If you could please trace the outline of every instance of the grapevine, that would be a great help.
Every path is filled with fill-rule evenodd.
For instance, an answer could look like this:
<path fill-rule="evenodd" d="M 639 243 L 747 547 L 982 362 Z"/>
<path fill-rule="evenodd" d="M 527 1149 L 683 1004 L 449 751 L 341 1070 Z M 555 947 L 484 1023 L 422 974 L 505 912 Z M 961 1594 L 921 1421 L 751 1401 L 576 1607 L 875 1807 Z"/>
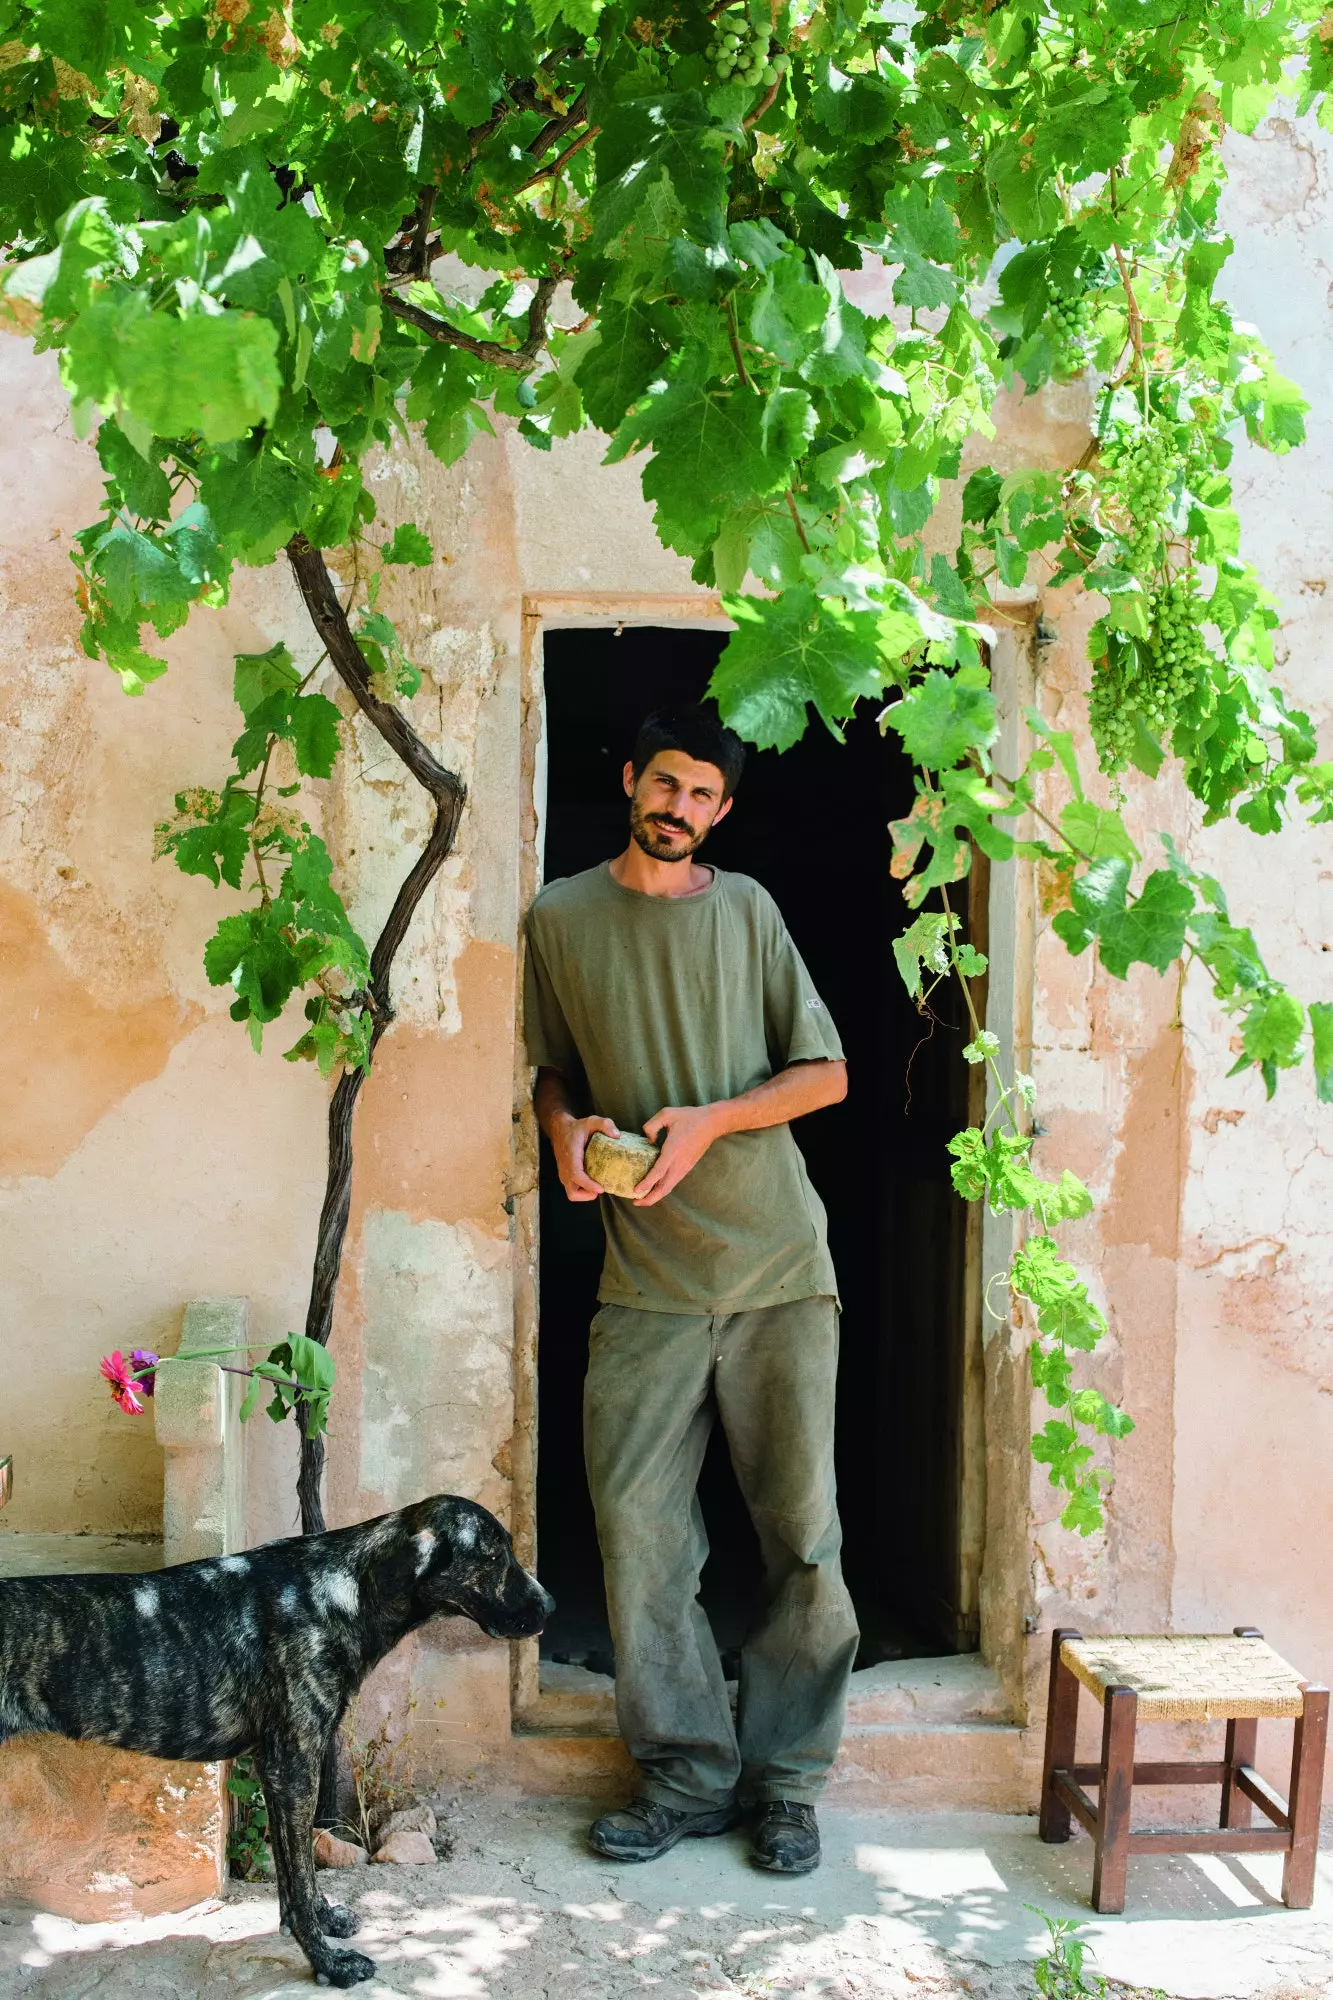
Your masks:
<path fill-rule="evenodd" d="M 224 605 L 236 571 L 284 557 L 345 702 L 330 702 L 279 649 L 236 659 L 242 729 L 226 773 L 185 771 L 161 841 L 180 867 L 237 895 L 207 948 L 206 966 L 252 1038 L 304 1003 L 307 1029 L 290 1052 L 338 1073 L 307 1337 L 327 1340 L 350 1200 L 354 1095 L 391 1020 L 393 957 L 454 836 L 465 794 L 409 720 L 418 677 L 373 576 L 448 558 L 419 527 L 400 521 L 368 582 L 359 564 L 382 493 L 367 460 L 412 432 L 446 464 L 500 424 L 540 451 L 589 426 L 611 441 L 607 461 L 637 461 L 659 539 L 724 597 L 733 627 L 710 689 L 726 721 L 761 747 L 789 748 L 816 714 L 836 734 L 861 701 L 882 698 L 921 780 L 916 808 L 894 827 L 894 871 L 911 910 L 967 873 L 974 851 L 1054 862 L 1067 901 L 1052 926 L 1073 952 L 1096 947 L 1108 976 L 1198 959 L 1263 1085 L 1311 1057 L 1318 1095 L 1333 1101 L 1333 1003 L 1305 1006 L 1276 982 L 1214 883 L 1171 862 L 1130 887 L 1140 856 L 1119 814 L 1081 789 L 1087 744 L 1043 743 L 1028 772 L 1061 764 L 1068 802 L 995 773 L 985 636 L 1026 582 L 1093 593 L 1091 725 L 1102 769 L 1155 775 L 1168 757 L 1203 813 L 1269 834 L 1295 815 L 1333 820 L 1333 768 L 1271 671 L 1278 610 L 1243 555 L 1227 469 L 1233 431 L 1278 454 L 1302 442 L 1306 399 L 1225 303 L 1221 131 L 1252 132 L 1280 88 L 1328 121 L 1329 45 L 1314 1 L 1140 0 L 1129 10 L 1052 0 L 1037 11 L 946 0 L 911 7 L 734 4 L 633 17 L 600 1 L 418 0 L 375 16 L 333 0 L 323 9 L 86 6 L 85 0 L 9 0 L 0 59 L 0 321 L 50 350 L 106 477 L 103 515 L 77 537 L 85 646 L 139 696 L 168 669 L 161 645 L 199 607 Z M 354 928 L 293 785 L 334 775 L 349 701 L 433 802 L 434 829 L 369 953 Z M 973 440 L 995 434 L 996 399 L 1087 370 L 1103 381 L 1095 438 L 1074 464 L 970 469 L 952 560 L 930 520 Z M 1101 1517 L 1083 1447 L 1059 1430 L 1041 1448 L 1087 1529 Z M 1064 1314 L 1072 1277 L 1029 1265 L 1011 1281 L 1036 1313 Z M 1005 1151 L 983 1140 L 988 1198 L 1018 1212 Z M 1034 1382 L 1084 1410 L 1051 1345 L 1033 1358 Z M 301 1491 L 306 1525 L 318 1518 L 318 1439 L 306 1436 Z M 873 260 L 892 298 L 849 297 L 843 280 Z M 448 260 L 495 280 L 450 290 Z M 1054 1196 L 1038 1190 L 1025 1207 L 1049 1223 Z"/>

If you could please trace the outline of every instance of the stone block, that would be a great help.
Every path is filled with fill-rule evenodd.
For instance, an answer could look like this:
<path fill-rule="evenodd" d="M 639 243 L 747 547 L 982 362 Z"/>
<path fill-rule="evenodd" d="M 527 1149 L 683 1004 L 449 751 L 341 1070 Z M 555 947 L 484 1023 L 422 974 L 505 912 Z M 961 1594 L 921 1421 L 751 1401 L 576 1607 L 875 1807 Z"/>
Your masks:
<path fill-rule="evenodd" d="M 82 1922 L 179 1911 L 219 1894 L 223 1878 L 226 1802 L 219 1766 L 160 1760 L 47 1735 L 11 1738 L 0 1750 L 0 1902 L 27 1905 Z"/>
<path fill-rule="evenodd" d="M 164 1450 L 163 1542 L 165 1562 L 172 1565 L 231 1552 L 244 1544 L 243 1441 L 238 1418 L 245 1387 L 244 1377 L 222 1370 L 213 1359 L 177 1360 L 158 1372 L 153 1407 L 157 1437 Z M 239 1297 L 193 1301 L 186 1307 L 177 1357 L 195 1351 L 242 1347 L 248 1332 L 247 1302 Z M 236 1354 L 234 1363 L 241 1366 L 245 1357 Z"/>
<path fill-rule="evenodd" d="M 429 1836 L 421 1831 L 402 1831 L 390 1835 L 377 1850 L 373 1858 L 375 1863 L 390 1865 L 434 1865 L 436 1858 Z"/>
<path fill-rule="evenodd" d="M 359 1844 L 340 1839 L 325 1829 L 320 1829 L 315 1833 L 313 1847 L 315 1867 L 325 1869 L 340 1869 L 365 1865 L 369 1859 L 367 1850 Z"/>

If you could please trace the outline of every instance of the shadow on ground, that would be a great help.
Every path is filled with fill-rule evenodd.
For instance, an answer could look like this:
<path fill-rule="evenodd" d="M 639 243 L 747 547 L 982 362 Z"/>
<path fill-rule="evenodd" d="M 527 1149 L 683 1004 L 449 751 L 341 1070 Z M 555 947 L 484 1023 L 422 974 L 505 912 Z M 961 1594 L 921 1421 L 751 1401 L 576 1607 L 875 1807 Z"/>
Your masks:
<path fill-rule="evenodd" d="M 1333 1863 L 1322 1861 L 1315 1910 L 1288 1913 L 1277 1898 L 1280 1862 L 1264 1855 L 1248 1863 L 1209 1857 L 1134 1857 L 1126 1917 L 1096 1919 L 1087 1906 L 1092 1852 L 1086 1839 L 1046 1849 L 1026 1817 L 829 1812 L 822 1815 L 827 1860 L 815 1876 L 783 1884 L 749 1866 L 743 1835 L 686 1843 L 656 1864 L 619 1870 L 585 1852 L 587 1809 L 568 1801 L 498 1803 L 465 1797 L 444 1808 L 458 1840 L 453 1860 L 436 1868 L 368 1868 L 321 1878 L 329 1894 L 352 1902 L 364 1919 L 358 1943 L 379 1961 L 379 1976 L 359 1994 L 447 1996 L 447 2000 L 690 2000 L 712 1994 L 858 2000 L 860 1996 L 971 1996 L 971 2000 L 1028 2000 L 1045 1929 L 1027 1906 L 1086 1920 L 1097 1969 L 1117 1982 L 1207 2000 L 1333 2000 Z M 292 2000 L 315 1989 L 299 1949 L 278 1933 L 274 1892 L 239 1884 L 226 1900 L 177 1917 L 82 1926 L 38 1914 L 10 1912 L 0 1924 L 0 1993 L 49 1999 Z"/>

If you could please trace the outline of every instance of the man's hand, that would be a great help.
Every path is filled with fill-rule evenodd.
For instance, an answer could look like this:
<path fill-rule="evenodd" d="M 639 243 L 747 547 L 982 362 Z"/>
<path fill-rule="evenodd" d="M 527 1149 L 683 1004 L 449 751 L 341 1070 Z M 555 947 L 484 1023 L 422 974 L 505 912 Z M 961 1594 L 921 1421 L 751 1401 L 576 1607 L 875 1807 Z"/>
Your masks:
<path fill-rule="evenodd" d="M 665 1137 L 659 1157 L 635 1190 L 634 1199 L 639 1206 L 650 1206 L 669 1194 L 692 1169 L 725 1128 L 717 1106 L 689 1107 L 665 1107 L 645 1124 L 644 1133 L 655 1143 Z"/>
<path fill-rule="evenodd" d="M 604 1191 L 599 1184 L 589 1178 L 584 1167 L 584 1156 L 589 1137 L 597 1132 L 614 1138 L 619 1136 L 619 1128 L 609 1119 L 597 1116 L 578 1118 L 566 1114 L 552 1121 L 549 1130 L 561 1182 L 569 1201 L 578 1202 L 597 1199 Z"/>

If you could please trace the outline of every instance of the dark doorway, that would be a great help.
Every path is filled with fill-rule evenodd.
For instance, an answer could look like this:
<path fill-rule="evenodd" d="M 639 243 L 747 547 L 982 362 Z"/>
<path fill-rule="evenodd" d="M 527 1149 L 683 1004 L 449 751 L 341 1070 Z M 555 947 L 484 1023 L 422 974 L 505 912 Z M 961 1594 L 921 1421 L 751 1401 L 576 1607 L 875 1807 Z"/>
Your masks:
<path fill-rule="evenodd" d="M 838 1412 L 838 1478 L 847 1574 L 863 1632 L 859 1666 L 894 1657 L 955 1651 L 976 1644 L 959 1604 L 959 1510 L 965 1211 L 950 1190 L 946 1141 L 967 1120 L 967 1069 L 961 1058 L 960 996 L 942 989 L 933 1030 L 908 1001 L 891 950 L 907 918 L 899 887 L 890 879 L 887 823 L 912 807 L 911 770 L 893 738 L 882 740 L 870 711 L 853 721 L 841 746 L 817 722 L 791 752 L 751 754 L 733 812 L 704 849 L 705 859 L 758 878 L 775 898 L 841 1033 L 849 1063 L 849 1097 L 793 1128 L 825 1205 L 843 1307 Z M 615 855 L 627 838 L 621 769 L 646 711 L 702 697 L 725 636 L 686 628 L 547 631 L 544 642 L 548 761 L 544 880 L 570 875 Z M 598 1552 L 581 1455 L 581 1388 L 602 1252 L 598 1206 L 568 1203 L 542 1144 L 537 1520 L 540 1573 L 559 1606 L 541 1641 L 542 1656 L 612 1672 Z M 739 1645 L 752 1611 L 758 1551 L 717 1430 L 700 1485 L 711 1548 L 701 1591 L 725 1655 Z"/>

